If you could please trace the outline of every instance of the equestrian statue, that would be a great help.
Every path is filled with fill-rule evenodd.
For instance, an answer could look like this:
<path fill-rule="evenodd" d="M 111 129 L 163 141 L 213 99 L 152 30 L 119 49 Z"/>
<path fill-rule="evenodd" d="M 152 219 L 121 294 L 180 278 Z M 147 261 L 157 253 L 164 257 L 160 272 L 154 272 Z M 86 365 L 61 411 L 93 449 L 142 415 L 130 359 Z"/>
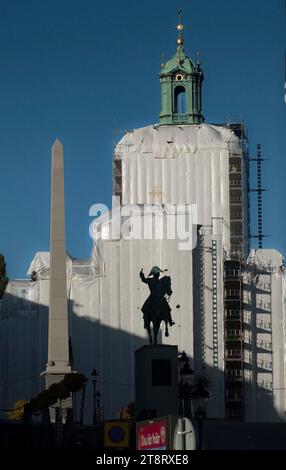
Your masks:
<path fill-rule="evenodd" d="M 157 337 L 161 322 L 165 321 L 165 336 L 169 337 L 168 325 L 171 326 L 175 324 L 171 316 L 171 309 L 169 305 L 169 299 L 172 294 L 171 284 L 171 280 L 170 276 L 165 276 L 160 279 L 160 273 L 164 272 L 157 266 L 153 266 L 149 275 L 146 279 L 142 268 L 139 274 L 142 282 L 147 284 L 150 291 L 150 295 L 144 303 L 141 310 L 143 312 L 144 328 L 147 330 L 150 344 L 157 345 Z M 152 339 L 151 326 L 151 322 L 153 326 L 153 337 Z"/>

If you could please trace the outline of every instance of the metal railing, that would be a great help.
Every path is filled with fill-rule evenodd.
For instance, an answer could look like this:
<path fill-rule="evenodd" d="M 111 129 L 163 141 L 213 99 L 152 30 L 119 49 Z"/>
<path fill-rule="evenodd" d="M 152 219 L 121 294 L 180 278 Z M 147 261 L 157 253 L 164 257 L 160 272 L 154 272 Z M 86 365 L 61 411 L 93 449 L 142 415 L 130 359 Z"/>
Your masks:
<path fill-rule="evenodd" d="M 178 114 L 174 114 L 173 117 L 174 122 L 183 122 L 187 121 L 188 117 L 188 115 L 186 114 L 182 114 L 176 113 Z"/>
<path fill-rule="evenodd" d="M 233 391 L 234 392 L 228 391 L 226 395 L 226 399 L 229 400 L 243 400 L 243 396 L 241 392 Z"/>
<path fill-rule="evenodd" d="M 228 369 L 227 372 L 227 376 L 229 377 L 242 378 L 243 374 L 243 373 L 242 369 Z"/>
<path fill-rule="evenodd" d="M 240 350 L 227 350 L 226 353 L 226 358 L 229 359 L 242 359 L 242 351 Z"/>
<path fill-rule="evenodd" d="M 241 339 L 242 335 L 242 331 L 240 330 L 227 330 L 226 333 L 226 339 L 229 340 L 237 340 Z"/>
<path fill-rule="evenodd" d="M 225 313 L 225 319 L 228 320 L 241 320 L 241 312 L 238 310 L 226 310 Z"/>
<path fill-rule="evenodd" d="M 237 174 L 242 172 L 242 168 L 238 166 L 231 166 L 229 170 L 229 171 L 232 175 L 233 173 Z"/>
<path fill-rule="evenodd" d="M 230 182 L 230 187 L 241 187 L 242 185 L 242 181 L 240 180 L 233 180 L 231 181 Z"/>

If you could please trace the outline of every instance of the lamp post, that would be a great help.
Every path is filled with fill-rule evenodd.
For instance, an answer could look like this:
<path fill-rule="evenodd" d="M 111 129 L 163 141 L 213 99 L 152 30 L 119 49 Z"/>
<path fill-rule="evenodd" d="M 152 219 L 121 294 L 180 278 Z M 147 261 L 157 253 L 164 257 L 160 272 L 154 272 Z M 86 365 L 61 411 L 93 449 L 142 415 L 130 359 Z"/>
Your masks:
<path fill-rule="evenodd" d="M 99 390 L 98 390 L 96 394 L 96 402 L 97 408 L 96 412 L 97 422 L 100 422 L 101 415 L 100 411 L 101 407 L 100 409 L 101 394 Z"/>
<path fill-rule="evenodd" d="M 93 387 L 93 424 L 94 426 L 97 422 L 96 404 L 96 387 L 98 376 L 96 369 L 94 369 L 91 374 L 91 378 Z"/>
<path fill-rule="evenodd" d="M 198 450 L 202 450 L 203 444 L 203 433 L 204 421 L 206 417 L 206 413 L 208 402 L 210 398 L 210 394 L 206 388 L 204 387 L 203 378 L 198 378 L 197 383 L 195 388 L 191 394 L 192 404 L 193 402 L 194 415 L 196 419 L 197 423 L 198 437 Z"/>
<path fill-rule="evenodd" d="M 194 377 L 194 373 L 189 364 L 189 359 L 184 350 L 179 359 L 183 364 L 180 371 L 180 382 L 179 380 L 180 388 L 180 397 L 181 401 L 180 406 L 180 414 L 183 416 L 190 417 L 191 415 L 190 400 L 193 387 Z"/>

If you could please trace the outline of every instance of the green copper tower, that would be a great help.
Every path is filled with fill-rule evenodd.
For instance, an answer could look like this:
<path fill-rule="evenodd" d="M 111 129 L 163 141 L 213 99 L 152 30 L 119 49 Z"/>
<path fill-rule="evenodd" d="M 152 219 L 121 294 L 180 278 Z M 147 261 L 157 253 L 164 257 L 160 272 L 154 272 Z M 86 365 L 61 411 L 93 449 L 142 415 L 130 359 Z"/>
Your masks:
<path fill-rule="evenodd" d="M 162 64 L 160 73 L 161 93 L 161 112 L 159 116 L 160 120 L 160 125 L 185 124 L 200 124 L 205 121 L 202 112 L 202 84 L 204 77 L 203 73 L 200 67 L 199 55 L 195 63 L 187 57 L 183 45 L 182 31 L 184 27 L 181 22 L 181 9 L 178 10 L 179 18 L 179 22 L 177 26 L 178 34 L 176 54 L 168 61 Z"/>

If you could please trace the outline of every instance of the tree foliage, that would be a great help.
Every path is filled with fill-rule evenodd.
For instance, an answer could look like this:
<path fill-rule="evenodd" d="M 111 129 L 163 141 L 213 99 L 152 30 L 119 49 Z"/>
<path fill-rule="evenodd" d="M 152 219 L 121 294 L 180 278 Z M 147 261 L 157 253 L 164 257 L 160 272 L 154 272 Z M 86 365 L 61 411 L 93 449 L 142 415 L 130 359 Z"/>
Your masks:
<path fill-rule="evenodd" d="M 12 420 L 19 421 L 23 419 L 24 413 L 24 407 L 27 402 L 26 400 L 19 400 L 14 403 L 14 408 L 7 412 L 7 415 L 10 420 Z"/>
<path fill-rule="evenodd" d="M 128 407 L 124 407 L 119 410 L 118 417 L 120 419 L 131 419 L 135 417 L 135 402 L 131 402 L 126 406 Z"/>
<path fill-rule="evenodd" d="M 29 405 L 32 410 L 37 410 L 41 411 L 57 403 L 58 400 L 63 400 L 69 398 L 70 394 L 79 391 L 82 387 L 83 383 L 86 381 L 86 377 L 82 374 L 78 373 L 70 373 L 65 375 L 64 379 L 58 383 L 51 384 L 48 389 L 41 392 L 34 398 L 30 400 Z"/>
<path fill-rule="evenodd" d="M 8 282 L 8 278 L 6 274 L 6 265 L 4 256 L 1 253 L 0 256 L 0 300 L 3 296 Z"/>

